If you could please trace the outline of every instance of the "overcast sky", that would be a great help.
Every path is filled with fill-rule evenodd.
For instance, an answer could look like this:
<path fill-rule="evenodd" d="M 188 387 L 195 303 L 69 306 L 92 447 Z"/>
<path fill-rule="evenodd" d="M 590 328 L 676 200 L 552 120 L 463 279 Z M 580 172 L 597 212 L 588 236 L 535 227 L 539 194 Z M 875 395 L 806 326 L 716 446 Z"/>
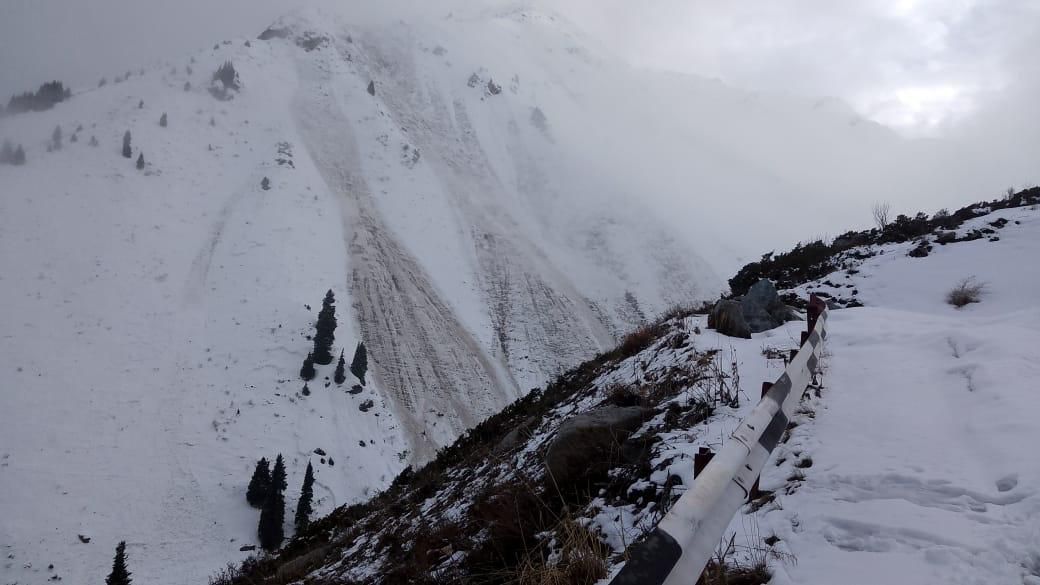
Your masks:
<path fill-rule="evenodd" d="M 1024 107 L 1036 102 L 1034 90 L 1040 86 L 1040 0 L 575 0 L 556 0 L 552 5 L 636 64 L 713 76 L 745 88 L 842 98 L 864 115 L 910 134 L 941 134 L 980 111 Z M 225 38 L 259 33 L 275 17 L 308 0 L 0 0 L 0 97 L 35 86 L 53 77 L 80 85 L 158 60 L 178 60 L 183 54 Z"/>

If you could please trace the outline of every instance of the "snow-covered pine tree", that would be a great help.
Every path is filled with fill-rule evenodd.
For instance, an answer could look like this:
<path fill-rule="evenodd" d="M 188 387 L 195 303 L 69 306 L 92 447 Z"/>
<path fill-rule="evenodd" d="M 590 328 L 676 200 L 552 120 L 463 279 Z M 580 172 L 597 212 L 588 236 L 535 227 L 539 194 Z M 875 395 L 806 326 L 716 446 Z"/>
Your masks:
<path fill-rule="evenodd" d="M 315 328 L 313 359 L 315 363 L 324 365 L 331 364 L 333 357 L 331 351 L 334 340 L 334 331 L 337 324 L 335 316 L 335 301 L 334 294 L 330 288 L 325 296 L 322 308 L 319 313 Z"/>
<path fill-rule="evenodd" d="M 334 380 L 336 384 L 342 384 L 346 381 L 345 370 L 345 360 L 343 351 L 341 349 L 341 354 L 339 357 L 336 369 L 334 375 Z"/>
<path fill-rule="evenodd" d="M 141 152 L 136 162 L 136 167 L 139 171 L 140 170 L 144 169 L 145 165 L 145 162 L 143 156 L 143 152 Z"/>
<path fill-rule="evenodd" d="M 161 116 L 159 121 L 159 125 L 164 128 L 167 127 L 167 113 L 163 112 Z"/>
<path fill-rule="evenodd" d="M 297 533 L 303 530 L 309 523 L 309 518 L 312 511 L 313 488 L 314 478 L 312 464 L 308 462 L 295 517 L 295 524 Z"/>
<path fill-rule="evenodd" d="M 106 585 L 131 585 L 130 573 L 127 567 L 125 549 L 126 545 L 125 541 L 120 541 L 116 548 L 112 571 L 106 579 Z"/>
<path fill-rule="evenodd" d="M 268 462 L 265 458 L 261 458 L 257 463 L 254 472 L 247 489 L 246 498 L 248 503 L 255 508 L 261 508 L 265 500 L 272 481 Z"/>
<path fill-rule="evenodd" d="M 356 348 L 350 368 L 351 372 L 356 376 L 363 386 L 366 384 L 365 377 L 367 370 L 367 351 L 363 342 L 359 342 Z"/>
<path fill-rule="evenodd" d="M 127 130 L 123 137 L 122 155 L 126 158 L 132 158 L 131 139 L 131 134 L 129 130 Z"/>

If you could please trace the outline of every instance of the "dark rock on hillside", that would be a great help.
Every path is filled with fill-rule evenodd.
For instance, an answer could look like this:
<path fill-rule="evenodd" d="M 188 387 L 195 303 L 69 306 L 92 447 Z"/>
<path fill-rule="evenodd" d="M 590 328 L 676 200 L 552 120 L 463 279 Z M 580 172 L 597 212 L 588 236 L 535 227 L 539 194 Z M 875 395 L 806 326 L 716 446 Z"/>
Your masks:
<path fill-rule="evenodd" d="M 545 464 L 550 477 L 559 487 L 580 485 L 605 463 L 608 469 L 611 461 L 616 462 L 620 457 L 621 446 L 628 437 L 639 428 L 651 412 L 641 406 L 627 407 L 606 407 L 574 416 L 563 423 L 547 451 Z"/>
<path fill-rule="evenodd" d="M 268 40 L 274 38 L 278 38 L 283 39 L 288 37 L 290 33 L 289 29 L 285 27 L 277 28 L 279 27 L 269 27 L 260 34 L 258 38 L 260 40 Z"/>
<path fill-rule="evenodd" d="M 790 307 L 783 302 L 772 282 L 766 279 L 761 279 L 750 287 L 745 295 L 732 300 L 719 300 L 708 314 L 708 327 L 716 329 L 719 333 L 734 337 L 751 338 L 751 333 L 766 331 L 779 326 L 788 321 L 795 320 L 799 318 Z"/>
<path fill-rule="evenodd" d="M 775 328 L 788 321 L 799 319 L 794 312 L 782 302 L 773 283 L 767 279 L 761 279 L 750 288 L 745 296 L 739 300 L 743 316 L 751 332 L 760 332 Z"/>
<path fill-rule="evenodd" d="M 744 318 L 740 303 L 733 300 L 719 300 L 709 313 L 707 326 L 724 335 L 750 339 L 751 335 L 750 328 Z"/>

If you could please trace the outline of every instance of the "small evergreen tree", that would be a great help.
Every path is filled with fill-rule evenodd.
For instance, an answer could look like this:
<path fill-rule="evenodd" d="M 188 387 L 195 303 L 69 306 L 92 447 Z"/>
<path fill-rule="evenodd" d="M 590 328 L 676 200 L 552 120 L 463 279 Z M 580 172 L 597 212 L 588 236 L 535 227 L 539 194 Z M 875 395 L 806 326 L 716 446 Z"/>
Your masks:
<path fill-rule="evenodd" d="M 144 103 L 143 99 L 139 101 L 138 107 L 139 109 L 143 109 L 144 105 Z M 127 74 L 127 77 L 129 77 L 129 71 Z"/>
<path fill-rule="evenodd" d="M 186 91 L 186 92 L 191 90 L 191 85 L 190 81 L 186 81 L 183 87 L 183 90 Z"/>
<path fill-rule="evenodd" d="M 167 126 L 167 113 L 163 112 L 161 116 L 159 121 L 159 125 L 164 128 L 168 127 Z"/>
<path fill-rule="evenodd" d="M 122 153 L 123 157 L 128 158 L 128 159 L 132 157 L 131 140 L 131 134 L 129 130 L 124 133 L 123 140 Z"/>
<path fill-rule="evenodd" d="M 314 361 L 313 356 L 310 352 L 303 363 L 300 373 L 301 379 L 308 381 L 313 379 L 316 374 L 314 366 Z"/>
<path fill-rule="evenodd" d="M 12 164 L 20 166 L 26 164 L 26 155 L 24 149 L 20 143 L 15 150 L 12 162 Z"/>
<path fill-rule="evenodd" d="M 255 508 L 261 508 L 266 499 L 271 483 L 271 475 L 268 462 L 265 458 L 261 458 L 257 463 L 255 470 L 247 489 L 246 498 L 248 503 Z"/>
<path fill-rule="evenodd" d="M 283 492 L 287 487 L 287 479 L 285 465 L 281 453 L 276 457 L 276 461 L 271 473 L 271 484 L 272 488 Z"/>
<path fill-rule="evenodd" d="M 375 88 L 374 81 L 370 81 L 370 82 L 367 87 L 367 91 L 370 95 L 374 96 L 376 92 Z"/>
<path fill-rule="evenodd" d="M 352 373 L 356 376 L 363 386 L 366 384 L 365 377 L 367 370 L 367 351 L 363 342 L 359 342 L 356 348 L 350 369 Z"/>
<path fill-rule="evenodd" d="M 55 127 L 55 128 L 52 134 L 51 141 L 51 145 L 54 150 L 60 150 L 62 147 L 62 131 L 60 125 Z"/>
<path fill-rule="evenodd" d="M 99 146 L 99 143 L 96 137 L 97 136 L 92 135 L 89 144 L 91 147 L 95 147 Z"/>
<path fill-rule="evenodd" d="M 106 585 L 130 585 L 131 581 L 130 577 L 131 573 L 129 572 L 126 564 L 125 541 L 120 541 L 117 546 L 113 564 L 112 571 L 106 579 Z"/>
<path fill-rule="evenodd" d="M 15 150 L 13 146 L 10 141 L 5 140 L 3 143 L 2 148 L 0 148 L 0 164 L 9 164 L 13 163 L 14 155 Z"/>
<path fill-rule="evenodd" d="M 334 332 L 336 325 L 334 295 L 330 288 L 323 301 L 323 307 L 319 313 L 316 325 L 316 332 L 314 338 L 314 345 L 313 358 L 315 363 L 326 365 L 331 363 L 333 358 L 331 352 L 334 339 Z"/>
<path fill-rule="evenodd" d="M 309 523 L 309 518 L 312 511 L 313 487 L 314 479 L 312 466 L 309 461 L 308 463 L 295 517 L 295 524 L 297 533 L 301 532 Z"/>
<path fill-rule="evenodd" d="M 143 152 L 141 152 L 136 162 L 136 167 L 139 171 L 140 170 L 144 169 L 145 165 L 145 162 L 143 156 Z"/>
<path fill-rule="evenodd" d="M 270 183 L 269 178 L 265 176 L 262 180 L 261 183 L 261 188 L 264 190 L 269 190 L 270 188 Z"/>
<path fill-rule="evenodd" d="M 343 351 L 341 351 L 335 372 L 334 376 L 334 380 L 336 384 L 342 384 L 346 380 L 345 371 L 345 362 L 344 355 Z"/>

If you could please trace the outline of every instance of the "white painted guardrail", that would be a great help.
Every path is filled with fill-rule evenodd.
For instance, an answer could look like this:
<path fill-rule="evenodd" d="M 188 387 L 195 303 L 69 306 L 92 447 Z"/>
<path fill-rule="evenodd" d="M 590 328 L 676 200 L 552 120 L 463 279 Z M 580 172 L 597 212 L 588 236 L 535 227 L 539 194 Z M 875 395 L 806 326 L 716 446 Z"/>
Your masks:
<path fill-rule="evenodd" d="M 762 399 L 740 424 L 718 453 L 696 477 L 692 486 L 673 506 L 646 539 L 630 548 L 630 559 L 612 581 L 610 585 L 691 585 L 698 580 L 735 514 L 748 499 L 767 460 L 778 443 L 804 392 L 817 373 L 826 334 L 826 304 L 814 295 L 810 300 L 807 322 L 808 332 L 803 334 L 802 346 L 775 383 L 765 385 Z"/>

